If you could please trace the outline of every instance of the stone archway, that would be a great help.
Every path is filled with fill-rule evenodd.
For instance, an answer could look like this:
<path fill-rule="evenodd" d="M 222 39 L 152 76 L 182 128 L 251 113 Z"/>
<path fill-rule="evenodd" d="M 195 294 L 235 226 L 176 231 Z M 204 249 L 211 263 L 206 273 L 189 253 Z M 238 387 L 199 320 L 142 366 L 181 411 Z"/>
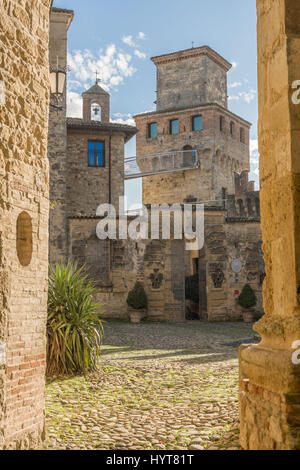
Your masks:
<path fill-rule="evenodd" d="M 259 142 L 261 174 L 261 207 L 263 238 L 263 245 L 267 275 L 264 286 L 264 306 L 266 314 L 256 325 L 255 329 L 262 335 L 262 341 L 258 346 L 240 347 L 240 397 L 241 443 L 244 449 L 265 449 L 269 450 L 300 449 L 300 366 L 296 349 L 300 342 L 300 198 L 300 106 L 293 97 L 296 81 L 300 80 L 300 0 L 257 0 L 258 28 L 258 66 L 259 88 Z"/>

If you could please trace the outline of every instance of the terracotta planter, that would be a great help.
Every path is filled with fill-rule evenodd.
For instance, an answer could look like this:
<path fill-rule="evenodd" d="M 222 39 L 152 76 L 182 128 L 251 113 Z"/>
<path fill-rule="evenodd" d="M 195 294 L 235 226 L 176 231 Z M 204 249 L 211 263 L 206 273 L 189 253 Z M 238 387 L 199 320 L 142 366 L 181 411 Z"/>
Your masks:
<path fill-rule="evenodd" d="M 129 312 L 130 319 L 131 323 L 135 323 L 136 324 L 140 323 L 145 316 L 145 311 L 143 310 L 137 310 L 131 309 Z"/>
<path fill-rule="evenodd" d="M 244 322 L 247 323 L 253 323 L 254 321 L 255 311 L 252 309 L 242 309 L 243 319 Z"/>

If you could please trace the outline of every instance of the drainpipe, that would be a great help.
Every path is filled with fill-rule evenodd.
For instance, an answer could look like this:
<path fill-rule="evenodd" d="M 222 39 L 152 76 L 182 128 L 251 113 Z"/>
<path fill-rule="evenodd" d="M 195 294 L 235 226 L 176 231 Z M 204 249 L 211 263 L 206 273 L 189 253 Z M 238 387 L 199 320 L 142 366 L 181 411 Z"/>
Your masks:
<path fill-rule="evenodd" d="M 109 185 L 108 192 L 109 190 L 108 199 L 109 204 L 111 204 L 112 200 L 112 183 L 111 179 L 112 175 L 111 154 L 111 147 L 112 133 L 110 130 L 109 137 L 109 179 L 108 183 Z M 109 239 L 109 249 L 108 264 L 109 264 L 108 269 L 109 277 L 108 275 L 108 280 L 111 286 L 112 284 L 112 241 L 113 240 Z"/>

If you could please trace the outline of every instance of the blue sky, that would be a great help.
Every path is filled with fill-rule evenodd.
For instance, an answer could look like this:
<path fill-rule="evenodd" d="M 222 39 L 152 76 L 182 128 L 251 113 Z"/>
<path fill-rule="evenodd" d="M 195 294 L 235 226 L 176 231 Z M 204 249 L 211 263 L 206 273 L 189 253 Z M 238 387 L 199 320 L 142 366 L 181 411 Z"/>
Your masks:
<path fill-rule="evenodd" d="M 102 79 L 102 86 L 111 93 L 111 108 L 112 120 L 131 123 L 134 114 L 154 109 L 155 92 L 156 88 L 154 64 L 150 61 L 150 57 L 191 47 L 193 40 L 195 46 L 208 45 L 235 65 L 228 75 L 229 91 L 229 109 L 253 123 L 251 138 L 252 177 L 258 185 L 257 118 L 256 15 L 255 0 L 166 0 L 113 0 L 109 2 L 98 0 L 54 0 L 54 6 L 75 10 L 75 17 L 69 31 L 68 42 L 70 73 L 68 77 L 68 115 L 81 117 L 81 106 L 80 93 L 92 85 L 95 80 L 95 71 L 98 70 Z M 141 185 L 137 181 L 125 184 L 130 204 L 141 200 Z M 135 155 L 135 144 L 134 140 L 126 146 L 126 154 L 130 156 Z"/>

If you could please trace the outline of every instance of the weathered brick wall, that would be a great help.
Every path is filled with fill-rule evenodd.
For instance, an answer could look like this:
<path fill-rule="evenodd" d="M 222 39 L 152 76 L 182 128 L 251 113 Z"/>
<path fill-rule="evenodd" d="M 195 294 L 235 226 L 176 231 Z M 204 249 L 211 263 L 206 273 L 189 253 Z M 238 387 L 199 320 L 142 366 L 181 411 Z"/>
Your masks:
<path fill-rule="evenodd" d="M 0 360 L 0 448 L 33 448 L 41 440 L 44 428 L 44 393 L 47 287 L 48 265 L 48 171 L 47 146 L 49 83 L 48 43 L 49 39 L 49 0 L 3 0 L 1 4 L 0 27 L 0 81 L 4 84 L 6 91 L 0 104 L 0 285 Z M 32 225 L 32 232 L 29 222 L 25 228 L 25 240 L 21 232 L 17 233 L 17 218 L 24 211 Z M 26 266 L 21 265 L 22 256 L 29 259 Z M 31 235 L 32 239 L 32 257 L 31 252 Z M 17 254 L 18 244 L 20 259 Z"/>
<path fill-rule="evenodd" d="M 234 172 L 249 169 L 249 124 L 235 115 L 226 110 L 216 106 L 206 106 L 163 113 L 150 113 L 139 115 L 135 117 L 139 132 L 137 136 L 137 158 L 141 171 L 148 171 L 155 170 L 156 161 L 152 158 L 144 160 L 140 157 L 166 152 L 183 150 L 188 145 L 197 150 L 200 160 L 200 168 L 161 175 L 155 175 L 143 178 L 143 202 L 147 204 L 156 203 L 181 203 L 190 195 L 194 196 L 198 201 L 208 201 L 222 198 L 222 188 L 226 188 L 228 193 L 234 193 Z M 203 131 L 192 131 L 192 117 L 202 114 L 203 122 Z M 179 119 L 180 133 L 176 135 L 169 135 L 170 119 Z M 158 128 L 158 134 L 157 138 L 148 139 L 148 125 L 152 122 L 157 122 Z M 245 131 L 245 143 L 240 142 L 240 127 Z M 234 130 L 233 135 L 230 134 L 230 122 L 234 122 Z M 223 116 L 223 130 L 220 132 L 220 116 Z"/>

